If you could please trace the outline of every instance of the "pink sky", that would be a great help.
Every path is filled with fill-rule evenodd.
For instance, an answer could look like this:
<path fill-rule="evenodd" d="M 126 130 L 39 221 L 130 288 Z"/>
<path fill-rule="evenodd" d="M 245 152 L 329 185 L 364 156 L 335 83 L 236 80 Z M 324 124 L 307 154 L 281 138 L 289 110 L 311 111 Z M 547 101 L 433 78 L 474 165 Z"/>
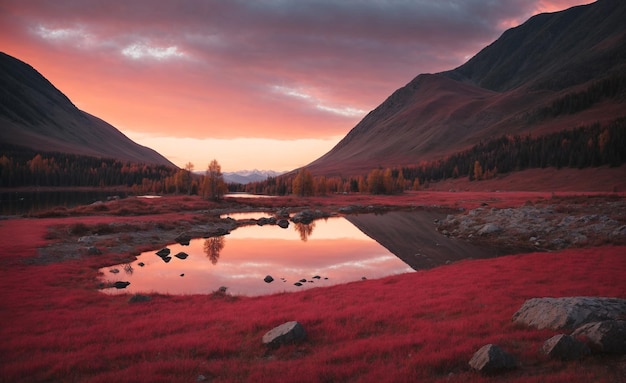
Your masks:
<path fill-rule="evenodd" d="M 257 169 L 289 170 L 303 166 L 327 152 L 370 111 L 419 73 L 432 73 L 456 68 L 498 37 L 505 29 L 518 25 L 536 13 L 551 12 L 590 2 L 583 0 L 464 0 L 440 1 L 296 0 L 212 1 L 179 0 L 165 1 L 143 0 L 107 1 L 81 0 L 1 0 L 0 5 L 0 50 L 32 65 L 83 110 L 106 120 L 138 143 L 151 147 L 181 167 L 190 160 L 201 171 L 215 157 L 226 171 Z"/>

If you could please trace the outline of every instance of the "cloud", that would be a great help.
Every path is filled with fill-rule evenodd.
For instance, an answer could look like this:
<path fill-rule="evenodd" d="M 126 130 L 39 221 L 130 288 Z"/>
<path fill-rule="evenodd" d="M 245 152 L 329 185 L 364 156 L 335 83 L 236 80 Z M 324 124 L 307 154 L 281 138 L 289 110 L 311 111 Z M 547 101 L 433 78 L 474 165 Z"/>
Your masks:
<path fill-rule="evenodd" d="M 124 48 L 121 52 L 123 55 L 133 59 L 152 58 L 160 60 L 171 58 L 183 57 L 185 55 L 181 52 L 180 52 L 176 46 L 162 47 L 153 47 L 145 44 L 137 43 L 136 44 L 132 44 Z"/>
<path fill-rule="evenodd" d="M 82 108 L 119 127 L 156 134 L 202 139 L 259 138 L 288 140 L 339 137 L 346 134 L 368 111 L 373 109 L 395 90 L 421 73 L 432 73 L 455 68 L 493 41 L 507 28 L 517 25 L 537 12 L 554 11 L 589 2 L 582 0 L 452 0 L 447 1 L 407 0 L 254 0 L 205 1 L 187 0 L 158 1 L 148 0 L 107 1 L 93 0 L 3 0 L 0 4 L 0 45 L 4 51 L 31 64 Z"/>
<path fill-rule="evenodd" d="M 324 101 L 309 94 L 302 90 L 300 90 L 283 86 L 273 86 L 272 89 L 277 92 L 286 96 L 301 100 L 309 104 L 314 105 L 315 108 L 319 110 L 324 111 L 342 116 L 355 117 L 363 117 L 367 112 L 366 110 L 343 106 L 333 106 L 324 104 Z"/>

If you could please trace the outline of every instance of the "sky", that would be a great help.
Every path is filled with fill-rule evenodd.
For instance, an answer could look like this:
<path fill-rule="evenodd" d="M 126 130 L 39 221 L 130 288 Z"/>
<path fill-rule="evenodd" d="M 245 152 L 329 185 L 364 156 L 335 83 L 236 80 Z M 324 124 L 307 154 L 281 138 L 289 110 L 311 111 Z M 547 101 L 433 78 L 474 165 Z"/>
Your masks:
<path fill-rule="evenodd" d="M 434 73 L 457 68 L 510 28 L 518 25 L 537 13 L 559 11 L 591 0 L 387 0 L 87 0 L 0 0 L 0 50 L 31 65 L 67 96 L 79 108 L 110 123 L 139 144 L 153 148 L 180 167 L 191 161 L 196 170 L 204 170 L 212 159 L 217 159 L 225 172 L 252 169 L 285 171 L 304 166 L 329 151 L 370 111 L 420 73 Z"/>

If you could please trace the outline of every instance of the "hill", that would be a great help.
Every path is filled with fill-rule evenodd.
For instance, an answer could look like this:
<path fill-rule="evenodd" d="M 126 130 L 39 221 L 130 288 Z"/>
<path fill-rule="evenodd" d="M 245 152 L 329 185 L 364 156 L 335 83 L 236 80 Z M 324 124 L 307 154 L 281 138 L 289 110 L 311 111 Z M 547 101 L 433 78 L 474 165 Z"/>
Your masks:
<path fill-rule="evenodd" d="M 376 167 L 401 167 L 442 158 L 469 148 L 486 139 L 508 135 L 530 134 L 536 136 L 596 123 L 607 124 L 626 115 L 626 22 L 626 1 L 600 0 L 593 4 L 571 8 L 560 12 L 536 15 L 520 26 L 505 31 L 502 36 L 460 67 L 449 71 L 433 74 L 420 74 L 405 86 L 397 90 L 361 121 L 330 151 L 307 166 L 312 173 L 330 176 L 364 174 Z"/>
<path fill-rule="evenodd" d="M 141 163 L 171 166 L 176 166 L 154 150 L 140 145 L 131 140 L 113 126 L 90 114 L 80 110 L 61 92 L 31 66 L 0 51 L 0 143 L 29 148 L 38 151 L 67 153 L 80 155 L 115 159 Z"/>
<path fill-rule="evenodd" d="M 234 172 L 224 172 L 223 176 L 226 183 L 231 183 L 246 184 L 252 182 L 256 182 L 263 181 L 271 177 L 277 177 L 283 173 L 270 170 L 259 170 L 255 169 L 253 170 L 245 170 Z"/>

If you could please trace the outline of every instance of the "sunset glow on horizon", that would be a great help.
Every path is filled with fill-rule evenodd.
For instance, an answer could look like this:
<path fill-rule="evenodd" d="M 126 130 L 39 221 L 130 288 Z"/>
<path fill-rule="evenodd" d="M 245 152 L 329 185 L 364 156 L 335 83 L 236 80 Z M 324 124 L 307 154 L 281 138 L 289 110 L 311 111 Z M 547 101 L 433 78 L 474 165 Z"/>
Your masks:
<path fill-rule="evenodd" d="M 275 0 L 239 1 L 204 1 L 182 0 L 162 1 L 132 0 L 121 2 L 86 0 L 3 0 L 0 4 L 0 50 L 31 65 L 82 110 L 105 120 L 137 143 L 153 148 L 180 167 L 191 161 L 201 171 L 215 157 L 226 171 L 253 169 L 291 170 L 306 165 L 327 152 L 353 128 L 364 116 L 420 73 L 433 73 L 456 68 L 500 36 L 506 29 L 520 24 L 536 13 L 559 11 L 576 5 L 589 4 L 590 0 L 506 0 L 495 2 L 481 0 L 438 2 L 304 0 L 288 2 Z"/>

